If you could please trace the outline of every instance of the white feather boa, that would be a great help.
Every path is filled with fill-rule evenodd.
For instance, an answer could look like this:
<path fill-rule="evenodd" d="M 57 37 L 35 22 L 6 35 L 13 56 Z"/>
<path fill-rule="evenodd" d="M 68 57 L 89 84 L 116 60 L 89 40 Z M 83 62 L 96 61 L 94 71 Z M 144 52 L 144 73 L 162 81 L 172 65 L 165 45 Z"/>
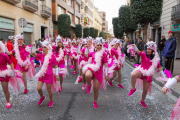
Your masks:
<path fill-rule="evenodd" d="M 92 57 L 91 57 L 87 60 L 89 61 L 84 61 L 83 59 L 80 63 L 80 67 L 81 69 L 83 64 L 84 66 L 91 63 L 92 61 Z"/>
<path fill-rule="evenodd" d="M 142 68 L 141 65 L 134 69 L 132 73 L 131 74 L 135 71 L 140 71 L 141 72 L 143 76 L 150 76 L 154 75 L 155 70 L 157 67 L 158 63 L 160 60 L 159 56 L 157 52 L 155 52 L 155 56 L 154 57 L 151 61 L 152 61 L 152 63 L 151 67 L 147 70 Z"/>
<path fill-rule="evenodd" d="M 49 49 L 47 55 L 45 56 L 43 64 L 40 70 L 35 76 L 35 77 L 40 78 L 44 76 L 47 71 L 48 65 L 49 65 L 49 61 L 51 58 L 53 53 L 52 52 L 52 48 L 49 44 Z"/>
<path fill-rule="evenodd" d="M 82 71 L 83 71 L 84 74 L 86 72 L 88 68 L 90 68 L 94 70 L 94 72 L 97 72 L 100 68 L 101 64 L 101 60 L 103 56 L 103 50 L 96 52 L 95 55 L 95 60 L 96 64 L 88 64 L 84 66 Z"/>
<path fill-rule="evenodd" d="M 30 63 L 30 59 L 29 61 L 28 56 L 25 61 L 22 60 L 20 55 L 19 46 L 17 40 L 18 42 L 18 38 L 15 38 L 15 44 L 14 51 L 15 49 L 16 58 L 18 63 L 21 67 L 24 66 L 28 65 Z M 27 50 L 27 49 L 26 48 L 26 50 Z"/>
<path fill-rule="evenodd" d="M 7 66 L 7 69 L 6 70 L 2 70 L 2 72 L 0 69 L 0 77 L 2 77 L 7 78 L 5 77 L 10 76 L 11 72 L 11 68 L 8 64 Z"/>
<path fill-rule="evenodd" d="M 59 62 L 63 59 L 64 55 L 64 52 L 62 48 L 59 48 L 59 54 L 60 52 L 59 57 L 56 57 L 57 62 Z"/>

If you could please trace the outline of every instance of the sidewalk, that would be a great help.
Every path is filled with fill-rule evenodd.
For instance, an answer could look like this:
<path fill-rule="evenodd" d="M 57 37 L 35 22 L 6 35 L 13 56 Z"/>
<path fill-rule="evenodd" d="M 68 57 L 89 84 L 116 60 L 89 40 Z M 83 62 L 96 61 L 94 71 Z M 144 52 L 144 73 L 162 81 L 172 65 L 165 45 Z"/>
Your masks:
<path fill-rule="evenodd" d="M 172 94 L 178 98 L 179 98 L 180 94 L 180 83 L 178 83 L 172 87 L 171 88 Z M 180 68 L 180 59 L 179 61 L 178 59 L 174 61 L 174 68 L 173 77 L 177 75 L 180 75 L 180 70 L 179 72 Z M 164 82 L 162 81 L 157 81 L 156 78 L 161 76 L 156 72 L 155 73 L 153 78 L 153 82 L 154 82 L 160 86 L 163 87 L 164 86 Z M 127 63 L 135 68 L 134 66 L 135 62 L 133 59 L 131 63 L 127 58 L 126 61 Z"/>

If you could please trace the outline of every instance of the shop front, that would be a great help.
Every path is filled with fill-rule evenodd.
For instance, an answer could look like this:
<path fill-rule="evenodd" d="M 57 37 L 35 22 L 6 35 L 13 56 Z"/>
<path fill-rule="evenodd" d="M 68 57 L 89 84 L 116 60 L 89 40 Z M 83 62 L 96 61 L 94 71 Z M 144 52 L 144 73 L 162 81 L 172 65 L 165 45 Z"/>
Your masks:
<path fill-rule="evenodd" d="M 26 27 L 22 29 L 24 30 L 23 31 L 24 35 L 23 33 L 24 37 L 24 41 L 25 40 L 27 45 L 33 44 L 32 43 L 33 39 L 32 40 L 33 36 L 33 25 L 28 23 Z"/>
<path fill-rule="evenodd" d="M 174 24 L 176 25 L 172 25 L 172 30 L 174 33 L 174 37 L 176 37 L 177 41 L 177 45 L 175 58 L 180 58 L 180 24 Z"/>
<path fill-rule="evenodd" d="M 4 40 L 8 40 L 8 36 L 13 36 L 15 34 L 14 25 L 14 20 L 12 19 L 7 18 L 3 17 L 0 17 L 0 39 L 3 38 Z"/>

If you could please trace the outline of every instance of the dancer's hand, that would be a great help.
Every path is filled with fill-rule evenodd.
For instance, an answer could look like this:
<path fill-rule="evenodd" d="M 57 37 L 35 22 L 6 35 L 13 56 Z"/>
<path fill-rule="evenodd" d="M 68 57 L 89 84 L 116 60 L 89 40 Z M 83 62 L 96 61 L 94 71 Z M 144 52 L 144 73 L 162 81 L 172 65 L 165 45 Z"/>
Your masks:
<path fill-rule="evenodd" d="M 165 85 L 162 89 L 162 91 L 165 95 L 168 91 L 168 89 Z"/>
<path fill-rule="evenodd" d="M 104 78 L 108 81 L 109 80 L 109 76 L 107 76 Z"/>
<path fill-rule="evenodd" d="M 28 69 L 28 65 L 26 65 L 25 68 L 26 71 Z"/>
<path fill-rule="evenodd" d="M 123 69 L 124 65 L 124 64 L 122 64 L 121 66 Z"/>
<path fill-rule="evenodd" d="M 59 75 L 56 75 L 56 81 L 59 81 Z"/>

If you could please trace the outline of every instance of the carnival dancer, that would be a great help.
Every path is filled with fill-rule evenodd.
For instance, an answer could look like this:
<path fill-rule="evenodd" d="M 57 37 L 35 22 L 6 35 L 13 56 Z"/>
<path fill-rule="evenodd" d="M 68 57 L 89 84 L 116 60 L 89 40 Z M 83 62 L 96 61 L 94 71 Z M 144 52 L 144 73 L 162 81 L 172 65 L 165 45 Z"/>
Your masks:
<path fill-rule="evenodd" d="M 62 85 L 64 77 L 66 77 L 66 75 L 68 75 L 67 65 L 67 61 L 66 50 L 64 48 L 61 37 L 60 36 L 59 34 L 58 37 L 56 39 L 56 46 L 53 46 L 53 48 L 55 51 L 55 55 L 59 68 L 60 85 L 59 92 L 62 91 Z"/>
<path fill-rule="evenodd" d="M 71 52 L 71 56 L 70 54 L 71 58 L 70 56 L 71 60 L 71 64 L 70 69 L 74 69 L 73 74 L 77 74 L 77 70 L 76 72 L 77 67 L 78 57 L 77 50 L 78 50 L 76 45 L 76 41 L 74 38 L 72 41 Z"/>
<path fill-rule="evenodd" d="M 128 96 L 132 96 L 136 90 L 136 88 L 143 89 L 142 98 L 140 102 L 141 105 L 145 108 L 147 108 L 147 106 L 144 101 L 148 92 L 150 96 L 151 94 L 152 79 L 156 68 L 160 71 L 161 76 L 165 77 L 165 75 L 160 65 L 160 60 L 159 56 L 157 52 L 157 48 L 155 43 L 151 41 L 147 43 L 147 53 L 139 51 L 136 45 L 132 45 L 137 54 L 139 54 L 141 57 L 142 61 L 141 65 L 134 69 L 132 73 L 131 74 L 131 83 L 132 87 L 128 95 Z"/>
<path fill-rule="evenodd" d="M 110 51 L 110 57 L 108 61 L 109 65 L 108 64 L 109 69 L 108 73 L 109 73 L 110 80 L 106 82 L 112 87 L 113 86 L 112 82 L 117 75 L 118 73 L 118 83 L 119 81 L 118 87 L 123 89 L 124 88 L 122 84 L 121 83 L 121 68 L 123 67 L 124 61 L 124 57 L 122 53 L 121 52 L 121 41 L 115 38 L 112 42 L 111 45 L 113 45 L 112 49 Z"/>
<path fill-rule="evenodd" d="M 84 40 L 83 38 L 82 43 L 81 49 L 79 55 L 80 55 L 79 62 L 79 71 L 78 82 L 81 82 L 82 80 L 82 76 L 84 80 L 85 79 L 83 74 L 82 73 L 82 69 L 85 65 L 89 63 L 89 61 L 88 63 L 89 58 L 85 56 L 85 52 L 87 47 L 87 42 L 85 38 Z M 85 89 L 86 85 L 86 83 L 84 83 L 82 87 L 83 91 Z"/>
<path fill-rule="evenodd" d="M 169 78 L 169 79 L 165 85 L 162 89 L 162 91 L 165 95 L 169 89 L 175 84 L 178 82 L 180 82 L 180 75 L 178 76 L 177 76 L 173 78 Z M 171 115 L 171 120 L 175 120 L 173 119 L 179 120 L 180 118 L 180 96 L 179 98 L 172 110 Z"/>
<path fill-rule="evenodd" d="M 70 58 L 71 50 L 70 52 L 71 48 L 71 40 L 68 38 L 64 45 L 65 45 L 65 46 L 67 53 L 67 61 L 70 62 Z M 70 67 L 71 67 L 71 66 L 70 65 Z"/>
<path fill-rule="evenodd" d="M 58 82 L 56 81 L 59 81 L 59 71 L 56 59 L 52 52 L 52 47 L 46 39 L 44 42 L 41 42 L 43 50 L 43 54 L 39 54 L 35 53 L 35 49 L 32 49 L 32 55 L 35 57 L 39 58 L 41 62 L 41 68 L 37 74 L 34 76 L 38 78 L 38 82 L 37 89 L 40 96 L 40 101 L 39 99 L 38 105 L 41 105 L 45 98 L 43 95 L 42 87 L 44 83 L 46 84 L 48 93 L 49 95 L 50 100 L 49 103 L 49 107 L 52 107 L 53 105 L 53 98 L 52 100 L 53 95 L 52 92 L 58 91 L 59 87 L 60 87 Z M 53 73 L 53 66 L 55 66 L 55 76 Z"/>
<path fill-rule="evenodd" d="M 105 42 L 103 46 L 105 49 L 106 51 L 108 48 L 108 40 L 105 40 Z"/>
<path fill-rule="evenodd" d="M 88 56 L 91 57 L 92 57 L 92 61 L 91 64 L 88 64 L 83 67 L 83 74 L 85 74 L 85 78 L 87 82 L 88 86 L 87 84 L 87 94 L 89 94 L 91 89 L 91 86 L 93 85 L 94 95 L 94 100 L 93 104 L 95 109 L 99 108 L 98 107 L 97 103 L 98 95 L 99 88 L 105 88 L 106 86 L 106 82 L 104 82 L 109 79 L 108 74 L 107 60 L 106 53 L 103 52 L 102 47 L 103 46 L 102 39 L 97 39 L 96 42 L 96 51 L 94 52 L 89 53 Z M 104 72 L 103 66 L 105 66 L 105 75 L 103 74 L 103 70 Z M 93 84 L 92 83 L 91 85 L 91 80 L 93 80 Z M 105 79 L 106 77 L 106 80 Z"/>
<path fill-rule="evenodd" d="M 0 62 L 0 79 L 1 83 L 6 99 L 7 103 L 6 104 L 7 109 L 11 108 L 10 98 L 10 94 L 8 90 L 8 83 L 10 83 L 13 88 L 15 93 L 18 93 L 18 91 L 20 88 L 20 82 L 22 82 L 22 78 L 20 78 L 17 74 L 16 76 L 16 72 L 15 72 L 13 64 L 10 59 L 8 55 L 4 53 L 6 52 L 5 51 L 9 53 L 9 52 L 3 43 L 0 40 L 0 59 L 1 57 Z"/>
<path fill-rule="evenodd" d="M 29 46 L 25 46 L 24 42 L 23 44 L 23 39 L 22 35 L 18 34 L 20 35 L 16 35 L 15 38 L 15 42 L 14 46 L 15 46 L 14 48 L 16 56 L 17 62 L 17 66 L 18 67 L 14 68 L 22 72 L 23 76 L 22 76 L 24 83 L 24 88 L 25 86 L 24 93 L 25 94 L 29 93 L 28 92 L 27 85 L 26 73 L 29 79 L 32 79 L 34 77 L 35 73 L 34 63 L 31 61 L 30 60 L 30 48 Z"/>

